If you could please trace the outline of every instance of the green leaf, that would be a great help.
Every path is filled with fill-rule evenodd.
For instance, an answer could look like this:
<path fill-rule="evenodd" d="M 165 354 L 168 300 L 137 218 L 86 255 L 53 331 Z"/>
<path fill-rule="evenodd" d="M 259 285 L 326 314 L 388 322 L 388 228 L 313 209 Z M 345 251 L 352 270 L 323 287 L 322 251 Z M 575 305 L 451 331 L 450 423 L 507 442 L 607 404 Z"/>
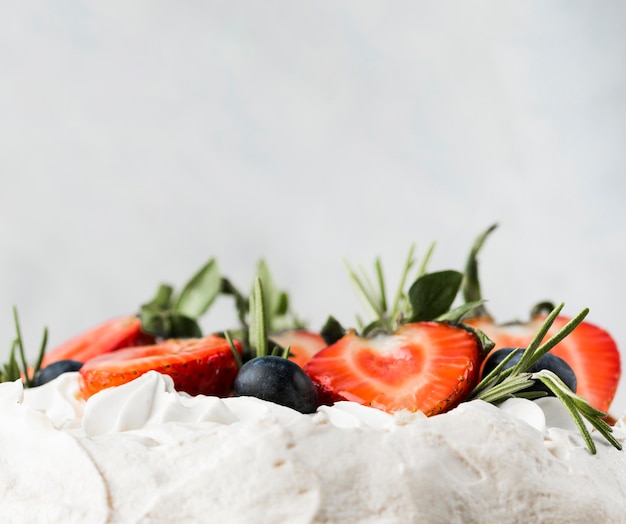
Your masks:
<path fill-rule="evenodd" d="M 143 331 L 161 338 L 169 338 L 172 331 L 172 323 L 170 311 L 150 304 L 146 304 L 141 307 L 140 316 Z"/>
<path fill-rule="evenodd" d="M 161 284 L 158 289 L 154 297 L 148 304 L 157 308 L 168 309 L 171 307 L 171 301 L 173 294 L 173 288 L 169 285 L 165 284 Z"/>
<path fill-rule="evenodd" d="M 227 278 L 223 277 L 221 279 L 221 293 L 232 296 L 235 301 L 235 305 L 239 321 L 242 327 L 247 325 L 246 317 L 249 310 L 249 299 L 244 296 Z"/>
<path fill-rule="evenodd" d="M 239 369 L 242 367 L 243 363 L 240 355 L 234 343 L 230 333 L 227 331 L 225 332 L 224 333 L 224 338 L 226 338 L 238 368 Z"/>
<path fill-rule="evenodd" d="M 408 275 L 415 263 L 414 253 L 415 249 L 415 243 L 410 248 L 403 268 L 400 280 L 393 303 L 390 316 L 394 322 L 400 314 L 406 313 L 403 309 L 406 303 L 405 286 Z"/>
<path fill-rule="evenodd" d="M 259 278 L 262 284 L 264 300 L 264 310 L 266 318 L 268 333 L 274 333 L 286 329 L 297 327 L 298 321 L 289 311 L 290 304 L 288 294 L 276 285 L 267 264 L 264 260 L 260 260 L 257 266 L 256 278 Z"/>
<path fill-rule="evenodd" d="M 436 272 L 426 274 L 416 280 L 409 290 L 408 294 L 412 310 L 412 314 L 411 321 L 415 322 L 419 321 L 432 320 L 442 315 L 448 311 L 452 304 L 459 290 L 463 277 L 462 273 L 452 270 Z"/>
<path fill-rule="evenodd" d="M 14 381 L 22 379 L 25 388 L 34 387 L 34 380 L 36 373 L 40 370 L 47 343 L 48 335 L 47 327 L 44 328 L 42 340 L 36 362 L 32 369 L 29 369 L 20 326 L 17 309 L 14 305 L 13 309 L 14 323 L 17 337 L 13 340 L 8 361 L 0 367 L 0 382 Z M 19 355 L 19 362 L 17 357 Z"/>
<path fill-rule="evenodd" d="M 497 223 L 491 226 L 475 240 L 467 260 L 463 280 L 462 291 L 465 302 L 475 302 L 482 300 L 482 295 L 479 280 L 479 273 L 477 256 L 490 233 L 496 229 Z M 480 314 L 487 314 L 483 307 L 483 311 L 477 312 Z"/>
<path fill-rule="evenodd" d="M 473 312 L 483 304 L 484 300 L 479 301 L 466 303 L 459 306 L 455 308 L 450 310 L 436 318 L 436 320 L 441 321 L 448 321 L 454 323 L 458 323 L 469 316 L 471 317 Z"/>
<path fill-rule="evenodd" d="M 202 337 L 202 332 L 196 320 L 192 318 L 176 313 L 171 313 L 171 328 L 170 337 L 175 338 L 198 338 Z"/>
<path fill-rule="evenodd" d="M 277 316 L 283 316 L 287 314 L 289 309 L 289 295 L 285 292 L 280 292 L 278 295 L 278 300 L 276 301 L 274 314 Z"/>
<path fill-rule="evenodd" d="M 333 344 L 345 336 L 346 331 L 339 322 L 333 316 L 329 316 L 321 330 L 320 333 L 322 337 L 327 345 L 331 345 Z"/>
<path fill-rule="evenodd" d="M 263 356 L 267 354 L 268 348 L 268 342 L 267 338 L 268 328 L 267 317 L 265 311 L 264 291 L 262 282 L 260 277 L 256 277 L 252 294 L 250 298 L 251 322 L 250 321 L 249 338 L 250 346 L 257 356 Z"/>
<path fill-rule="evenodd" d="M 197 318 L 204 314 L 215 300 L 219 294 L 222 288 L 222 281 L 217 263 L 215 259 L 211 259 L 194 275 L 184 287 L 174 304 L 173 308 L 174 312 L 190 318 Z"/>

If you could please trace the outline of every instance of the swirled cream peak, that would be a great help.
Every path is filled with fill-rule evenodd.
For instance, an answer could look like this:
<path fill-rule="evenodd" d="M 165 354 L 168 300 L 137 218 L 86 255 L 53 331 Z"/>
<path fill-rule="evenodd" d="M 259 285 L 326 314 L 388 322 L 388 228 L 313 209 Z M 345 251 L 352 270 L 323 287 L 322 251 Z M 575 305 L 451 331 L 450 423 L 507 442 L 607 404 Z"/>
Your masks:
<path fill-rule="evenodd" d="M 144 428 L 169 422 L 178 422 L 191 423 L 208 421 L 224 424 L 228 424 L 238 419 L 227 409 L 222 400 L 216 397 L 193 397 L 175 392 L 172 377 L 151 371 L 133 381 L 118 387 L 103 390 L 87 400 L 83 421 L 83 427 L 87 435 L 92 436 Z"/>

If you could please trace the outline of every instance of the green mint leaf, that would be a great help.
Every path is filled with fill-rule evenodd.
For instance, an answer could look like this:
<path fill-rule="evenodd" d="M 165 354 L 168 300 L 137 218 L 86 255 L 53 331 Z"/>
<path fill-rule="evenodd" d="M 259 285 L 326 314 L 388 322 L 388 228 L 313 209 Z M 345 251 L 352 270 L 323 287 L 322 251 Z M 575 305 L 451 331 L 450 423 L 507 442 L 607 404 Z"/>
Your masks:
<path fill-rule="evenodd" d="M 463 277 L 462 273 L 452 270 L 436 272 L 426 274 L 417 279 L 410 289 L 408 294 L 412 310 L 411 322 L 432 320 L 442 315 L 448 311 L 458 293 Z"/>
<path fill-rule="evenodd" d="M 158 308 L 167 309 L 171 308 L 171 302 L 173 294 L 173 288 L 169 285 L 165 284 L 161 284 L 158 289 L 153 299 L 149 303 L 150 305 Z"/>
<path fill-rule="evenodd" d="M 151 304 L 146 304 L 141 307 L 139 316 L 142 324 L 142 330 L 147 333 L 164 339 L 169 338 L 172 331 L 172 322 L 169 310 L 165 310 L 160 307 L 155 306 Z"/>
<path fill-rule="evenodd" d="M 322 337 L 327 345 L 331 345 L 333 344 L 345 336 L 346 331 L 339 322 L 333 316 L 329 316 L 321 330 L 320 333 Z"/>
<path fill-rule="evenodd" d="M 289 298 L 287 292 L 280 292 L 277 297 L 277 300 L 275 304 L 275 308 L 274 314 L 277 316 L 283 316 L 287 314 L 289 310 Z"/>
<path fill-rule="evenodd" d="M 249 301 L 227 278 L 223 277 L 221 279 L 221 294 L 230 295 L 235 299 L 235 305 L 239 321 L 242 327 L 247 326 L 247 322 L 246 318 L 249 310 Z"/>
<path fill-rule="evenodd" d="M 171 324 L 170 338 L 198 338 L 202 337 L 202 332 L 196 320 L 192 318 L 176 313 L 172 313 L 170 318 Z"/>
<path fill-rule="evenodd" d="M 222 281 L 217 263 L 215 259 L 211 259 L 194 275 L 184 287 L 174 304 L 173 308 L 174 312 L 190 318 L 197 318 L 204 314 L 215 300 L 219 294 L 222 288 Z"/>

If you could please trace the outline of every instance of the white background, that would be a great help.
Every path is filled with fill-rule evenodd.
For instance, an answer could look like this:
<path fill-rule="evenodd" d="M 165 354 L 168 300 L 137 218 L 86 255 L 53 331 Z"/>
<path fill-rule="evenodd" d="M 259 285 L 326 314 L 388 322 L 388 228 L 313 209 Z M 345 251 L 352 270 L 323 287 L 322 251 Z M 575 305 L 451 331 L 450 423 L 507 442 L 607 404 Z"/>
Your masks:
<path fill-rule="evenodd" d="M 348 325 L 361 310 L 348 282 L 342 258 L 364 265 L 381 255 L 393 283 L 410 244 L 416 241 L 420 257 L 432 241 L 438 241 L 431 269 L 461 268 L 473 239 L 494 221 L 501 224 L 481 253 L 483 289 L 493 315 L 500 321 L 525 318 L 532 304 L 545 299 L 565 302 L 568 315 L 590 306 L 590 320 L 608 329 L 626 352 L 624 313 L 626 253 L 625 161 L 626 115 L 626 4 L 617 1 L 313 2 L 270 1 L 104 2 L 77 0 L 52 2 L 2 2 L 0 30 L 0 354 L 6 354 L 13 336 L 11 306 L 17 304 L 30 353 L 35 351 L 43 325 L 49 326 L 51 346 L 112 316 L 136 311 L 163 279 L 178 286 L 211 256 L 217 258 L 224 273 L 247 291 L 257 259 L 265 256 L 279 284 L 291 290 L 294 309 L 317 329 L 331 312 Z M 225 299 L 204 320 L 207 331 L 228 327 L 235 319 Z M 626 393 L 622 389 L 612 411 L 626 410 Z"/>

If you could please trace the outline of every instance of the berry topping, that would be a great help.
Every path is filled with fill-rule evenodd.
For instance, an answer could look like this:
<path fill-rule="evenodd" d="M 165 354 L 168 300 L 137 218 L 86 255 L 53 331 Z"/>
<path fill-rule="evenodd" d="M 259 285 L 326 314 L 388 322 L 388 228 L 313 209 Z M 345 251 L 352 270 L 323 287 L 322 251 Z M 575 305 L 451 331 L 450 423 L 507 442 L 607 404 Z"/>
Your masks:
<path fill-rule="evenodd" d="M 71 339 L 45 354 L 42 366 L 47 366 L 59 360 L 71 360 L 83 362 L 100 355 L 123 348 L 148 344 L 154 342 L 154 337 L 143 332 L 141 320 L 136 315 L 126 315 L 103 323 Z"/>
<path fill-rule="evenodd" d="M 229 343 L 225 339 L 215 336 L 208 336 L 200 339 L 172 339 L 153 345 L 123 349 L 89 360 L 80 370 L 80 389 L 85 399 L 105 388 L 125 384 L 152 369 L 172 377 L 176 389 L 192 395 L 203 394 L 207 395 L 226 396 L 229 392 L 237 371 L 237 364 Z M 241 345 L 237 342 L 233 342 L 237 351 L 241 351 Z"/>
<path fill-rule="evenodd" d="M 34 376 L 34 386 L 40 386 L 49 382 L 61 375 L 65 373 L 79 371 L 84 363 L 74 360 L 60 360 L 55 362 L 54 362 L 46 367 L 39 370 Z"/>
<path fill-rule="evenodd" d="M 552 348 L 551 353 L 565 361 L 574 372 L 577 382 L 577 394 L 587 400 L 591 406 L 603 412 L 607 412 L 615 395 L 621 372 L 620 354 L 615 342 L 606 331 L 584 320 L 578 324 L 574 331 Z M 548 303 L 542 303 L 533 309 L 530 320 L 526 322 L 511 322 L 503 324 L 496 323 L 483 305 L 474 311 L 474 318 L 462 321 L 475 329 L 483 332 L 495 345 L 495 349 L 510 347 L 527 347 L 544 322 L 554 306 Z M 466 300 L 474 303 L 481 300 L 481 294 L 478 276 L 477 255 L 488 235 L 495 229 L 494 225 L 477 239 L 471 251 L 467 262 L 463 292 Z M 549 339 L 570 322 L 570 317 L 559 315 L 553 321 L 545 336 Z"/>
<path fill-rule="evenodd" d="M 328 404 L 341 400 L 349 400 L 391 412 L 402 410 L 421 411 L 430 416 L 450 409 L 466 398 L 476 384 L 483 352 L 481 341 L 473 332 L 446 321 L 432 321 L 453 314 L 449 311 L 460 287 L 462 275 L 454 270 L 427 274 L 423 263 L 416 280 L 405 294 L 403 287 L 409 272 L 415 263 L 411 249 L 403 271 L 400 286 L 389 309 L 381 262 L 376 260 L 376 279 L 362 278 L 349 267 L 350 277 L 375 315 L 375 319 L 363 327 L 361 337 L 353 330 L 344 335 L 334 319 L 329 324 L 340 337 L 335 343 L 317 353 L 304 368 L 318 388 L 320 402 Z M 378 282 L 377 289 L 370 282 Z"/>
<path fill-rule="evenodd" d="M 233 384 L 233 395 L 238 396 L 253 396 L 261 399 L 292 408 L 302 413 L 313 413 L 317 407 L 317 392 L 312 382 L 299 365 L 282 357 L 267 355 L 250 360 L 242 366 Z"/>
<path fill-rule="evenodd" d="M 270 340 L 283 348 L 289 347 L 289 359 L 302 367 L 318 352 L 327 346 L 322 336 L 318 333 L 302 329 L 294 329 L 275 334 L 270 336 Z"/>
<path fill-rule="evenodd" d="M 481 346 L 477 338 L 468 330 L 444 322 L 420 322 L 403 325 L 390 335 L 380 334 L 366 339 L 351 332 L 334 344 L 322 350 L 305 366 L 305 370 L 319 389 L 320 402 L 328 404 L 341 400 L 349 400 L 390 412 L 406 409 L 413 411 L 420 410 L 430 416 L 450 409 L 466 397 L 477 382 Z"/>
<path fill-rule="evenodd" d="M 545 369 L 554 373 L 572 392 L 576 393 L 577 387 L 577 381 L 573 370 L 563 359 L 551 353 L 547 353 L 539 358 L 536 363 L 528 368 L 528 373 L 535 373 Z M 513 368 L 520 360 L 523 350 L 522 348 L 502 348 L 491 353 L 483 365 L 482 375 L 485 376 L 491 372 L 512 353 L 516 352 L 504 365 L 502 369 Z M 531 391 L 544 392 L 549 396 L 554 396 L 554 393 L 540 382 L 536 381 L 534 385 L 524 391 Z"/>

